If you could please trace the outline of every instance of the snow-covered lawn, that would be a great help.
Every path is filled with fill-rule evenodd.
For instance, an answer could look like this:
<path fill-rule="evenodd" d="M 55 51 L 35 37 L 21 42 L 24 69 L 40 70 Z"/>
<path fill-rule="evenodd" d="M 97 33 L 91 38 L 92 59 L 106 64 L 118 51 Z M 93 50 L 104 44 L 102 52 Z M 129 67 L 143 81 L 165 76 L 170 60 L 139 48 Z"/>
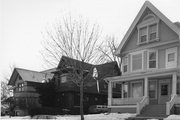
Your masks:
<path fill-rule="evenodd" d="M 105 115 L 107 114 L 94 114 L 84 115 L 85 119 L 86 120 L 124 120 L 125 118 L 132 117 L 136 116 L 136 114 L 123 113 L 124 114 L 113 113 L 109 114 Z M 80 120 L 80 116 L 78 115 L 63 115 L 65 116 L 58 115 L 60 116 L 56 116 L 57 120 Z M 11 117 L 11 118 L 7 116 L 3 117 L 0 118 L 4 120 L 7 119 L 30 119 L 30 118 L 29 116 L 21 117 Z"/>
<path fill-rule="evenodd" d="M 84 115 L 85 119 L 86 120 L 124 120 L 126 118 L 130 117 L 134 117 L 137 115 L 135 114 L 126 113 L 120 114 L 116 113 L 113 113 L 109 114 L 94 114 Z M 59 120 L 80 120 L 80 116 L 78 115 L 59 115 L 54 117 L 58 118 L 56 119 Z M 14 119 L 16 120 L 23 119 L 30 119 L 30 116 L 16 117 L 11 117 L 11 118 L 8 116 L 2 116 L 4 117 L 0 117 L 0 119 L 5 120 L 11 119 L 15 120 Z M 180 115 L 171 115 L 166 118 L 163 119 L 165 120 L 180 120 Z M 149 119 L 152 120 L 157 120 L 155 119 Z"/>
<path fill-rule="evenodd" d="M 136 116 L 136 114 L 131 114 L 127 113 L 121 114 L 116 113 L 112 113 L 107 115 L 103 114 L 95 114 L 87 115 L 83 116 L 85 117 L 85 120 L 124 120 L 125 118 L 132 117 Z M 80 120 L 80 116 L 58 116 L 57 118 L 61 120 Z"/>
<path fill-rule="evenodd" d="M 169 116 L 163 120 L 180 120 L 180 115 L 171 115 Z"/>

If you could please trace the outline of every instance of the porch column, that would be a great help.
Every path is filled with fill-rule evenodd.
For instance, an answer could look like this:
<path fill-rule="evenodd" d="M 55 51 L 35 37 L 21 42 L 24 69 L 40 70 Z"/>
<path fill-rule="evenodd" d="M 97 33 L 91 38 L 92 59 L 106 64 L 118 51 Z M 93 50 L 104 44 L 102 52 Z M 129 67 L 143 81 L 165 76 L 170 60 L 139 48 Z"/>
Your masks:
<path fill-rule="evenodd" d="M 124 84 L 122 82 L 121 87 L 121 98 L 124 98 Z"/>
<path fill-rule="evenodd" d="M 109 81 L 108 86 L 108 106 L 111 106 L 112 100 L 112 85 L 111 81 Z"/>
<path fill-rule="evenodd" d="M 177 74 L 175 73 L 173 73 L 172 78 L 172 95 L 176 95 L 177 93 Z"/>
<path fill-rule="evenodd" d="M 148 78 L 146 76 L 144 79 L 144 96 L 147 97 L 148 97 Z"/>

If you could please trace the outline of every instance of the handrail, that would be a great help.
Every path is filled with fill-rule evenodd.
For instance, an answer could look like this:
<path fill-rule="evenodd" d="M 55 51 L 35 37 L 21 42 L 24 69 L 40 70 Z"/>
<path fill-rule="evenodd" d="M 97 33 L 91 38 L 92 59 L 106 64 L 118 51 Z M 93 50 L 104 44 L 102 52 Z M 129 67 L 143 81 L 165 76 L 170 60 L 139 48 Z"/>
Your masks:
<path fill-rule="evenodd" d="M 170 115 L 170 111 L 174 104 L 176 104 L 178 100 L 176 99 L 178 98 L 177 95 L 172 95 L 171 98 L 172 99 L 168 102 L 166 102 L 166 115 Z"/>
<path fill-rule="evenodd" d="M 137 114 L 140 114 L 140 112 L 143 108 L 144 107 L 148 104 L 149 104 L 149 97 L 146 96 L 145 95 L 141 101 L 137 103 Z"/>

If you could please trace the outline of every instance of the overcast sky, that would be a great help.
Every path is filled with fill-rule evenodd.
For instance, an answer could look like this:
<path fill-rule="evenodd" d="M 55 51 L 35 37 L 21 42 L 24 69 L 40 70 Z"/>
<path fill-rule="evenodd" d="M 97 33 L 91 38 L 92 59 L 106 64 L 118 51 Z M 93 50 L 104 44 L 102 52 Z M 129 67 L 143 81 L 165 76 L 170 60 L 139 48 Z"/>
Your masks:
<path fill-rule="evenodd" d="M 145 1 L 146 0 L 0 0 L 0 56 L 0 79 L 1 79 L 8 74 L 10 74 L 10 70 L 9 66 L 15 65 L 16 66 L 22 68 L 39 71 L 44 69 L 42 59 L 40 52 L 42 49 L 42 44 L 43 38 L 42 34 L 45 30 L 49 24 L 52 24 L 63 16 L 67 14 L 71 14 L 86 17 L 89 21 L 94 22 L 100 25 L 102 30 L 104 34 L 113 35 L 117 38 L 119 43 L 128 29 L 137 14 Z M 150 2 L 156 6 L 159 10 L 173 22 L 180 21 L 180 0 L 150 0 Z"/>

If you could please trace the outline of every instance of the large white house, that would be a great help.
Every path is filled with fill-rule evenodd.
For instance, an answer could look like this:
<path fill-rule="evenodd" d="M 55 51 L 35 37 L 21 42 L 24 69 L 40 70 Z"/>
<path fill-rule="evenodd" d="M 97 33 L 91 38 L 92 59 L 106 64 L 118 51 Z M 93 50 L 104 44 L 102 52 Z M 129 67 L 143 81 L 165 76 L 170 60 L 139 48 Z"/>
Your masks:
<path fill-rule="evenodd" d="M 180 103 L 180 23 L 178 22 L 173 23 L 155 7 L 148 1 L 146 1 L 140 10 L 121 42 L 118 48 L 115 53 L 117 56 L 121 57 L 122 61 L 121 69 L 123 74 L 120 76 L 105 78 L 109 82 L 108 97 L 108 106 L 111 110 L 111 112 L 130 112 L 140 114 L 165 115 L 169 115 L 172 111 L 173 106 Z M 120 86 L 121 92 L 121 97 L 117 98 L 113 98 L 112 95 L 113 90 L 112 86 L 116 85 Z M 173 9 L 172 7 L 167 9 Z"/>

